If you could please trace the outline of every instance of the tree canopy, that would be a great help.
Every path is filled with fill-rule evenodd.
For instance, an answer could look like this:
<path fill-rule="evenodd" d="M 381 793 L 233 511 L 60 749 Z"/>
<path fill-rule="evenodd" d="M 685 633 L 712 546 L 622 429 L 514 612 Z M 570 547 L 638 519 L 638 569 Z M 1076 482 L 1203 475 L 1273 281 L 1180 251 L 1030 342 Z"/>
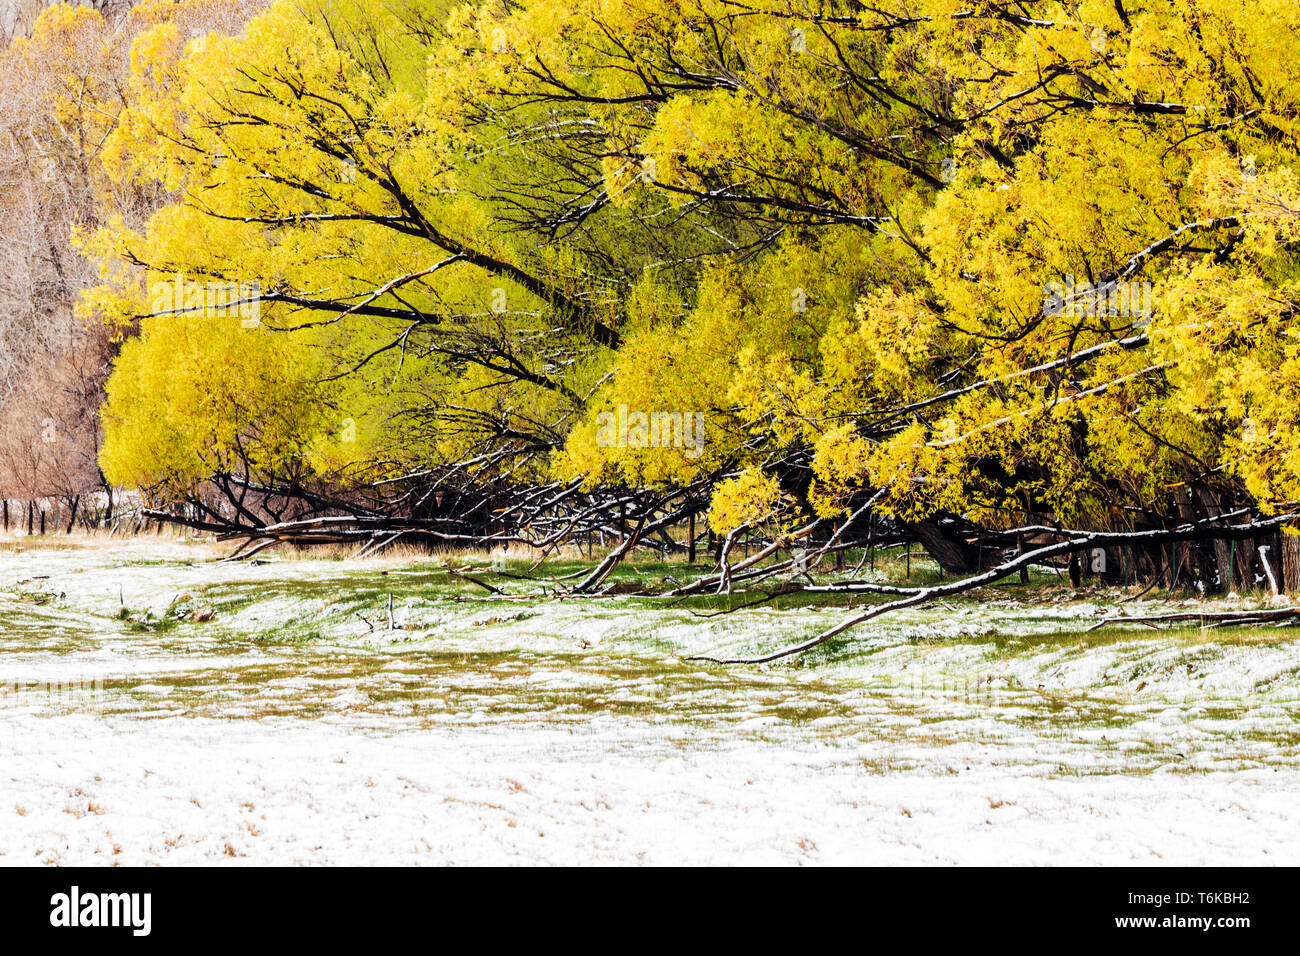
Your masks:
<path fill-rule="evenodd" d="M 216 477 L 319 494 L 381 487 L 440 470 L 538 488 L 689 490 L 722 535 L 751 522 L 840 521 L 865 505 L 913 525 L 947 514 L 994 530 L 1040 520 L 1120 530 L 1245 508 L 1272 515 L 1300 499 L 1300 341 L 1296 325 L 1300 11 L 1291 0 L 894 0 L 808 4 L 769 0 L 495 0 L 482 4 L 408 0 L 273 3 L 233 34 L 189 34 L 165 17 L 134 39 L 124 105 L 99 157 L 110 182 L 164 190 L 170 199 L 142 222 L 111 216 L 78 239 L 103 276 L 80 307 L 129 334 L 107 387 L 102 465 L 107 478 L 176 500 Z M 197 290 L 197 298 L 159 308 L 159 288 Z M 244 290 L 228 308 L 210 307 L 213 287 Z M 703 449 L 677 439 L 700 416 Z"/>

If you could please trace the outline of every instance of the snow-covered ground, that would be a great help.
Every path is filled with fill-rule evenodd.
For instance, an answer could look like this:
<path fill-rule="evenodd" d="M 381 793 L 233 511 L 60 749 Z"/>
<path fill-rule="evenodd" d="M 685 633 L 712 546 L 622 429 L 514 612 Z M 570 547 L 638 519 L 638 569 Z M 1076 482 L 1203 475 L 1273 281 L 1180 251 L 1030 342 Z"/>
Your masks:
<path fill-rule="evenodd" d="M 3 862 L 8 863 L 504 863 L 900 863 L 1295 864 L 1300 848 L 1294 769 L 1240 771 L 1204 776 L 1175 773 L 1054 778 L 979 759 L 978 747 L 948 751 L 948 771 L 884 772 L 832 746 L 794 749 L 751 739 L 726 746 L 668 754 L 651 741 L 630 739 L 611 718 L 595 718 L 585 730 L 485 728 L 374 735 L 338 724 L 167 720 L 138 723 L 69 718 L 19 718 L 3 748 Z"/>
<path fill-rule="evenodd" d="M 214 566 L 207 548 L 162 540 L 104 548 L 0 548 L 0 863 L 945 863 L 1295 864 L 1300 858 L 1300 644 L 1285 632 L 1083 632 L 1108 609 L 1083 601 L 1044 606 L 959 603 L 890 617 L 806 666 L 725 669 L 682 662 L 687 651 L 758 649 L 807 635 L 845 611 L 761 608 L 711 619 L 630 599 L 537 602 L 521 584 L 507 601 L 439 573 L 426 562 L 301 560 Z M 394 630 L 387 628 L 387 593 L 394 593 Z"/>

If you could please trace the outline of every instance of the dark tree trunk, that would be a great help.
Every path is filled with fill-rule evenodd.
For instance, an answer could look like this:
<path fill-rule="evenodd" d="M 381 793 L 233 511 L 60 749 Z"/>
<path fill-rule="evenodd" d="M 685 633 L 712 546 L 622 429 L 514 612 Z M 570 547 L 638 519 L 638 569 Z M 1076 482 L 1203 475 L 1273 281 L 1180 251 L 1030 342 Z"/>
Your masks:
<path fill-rule="evenodd" d="M 1229 542 L 1215 538 L 1211 543 L 1215 565 L 1215 574 L 1207 583 L 1207 588 L 1224 592 L 1232 590 L 1235 583 L 1230 579 L 1237 569 L 1229 566 L 1236 564 L 1234 550 Z M 1201 488 L 1196 493 L 1205 517 L 1212 518 L 1220 516 L 1224 512 L 1209 489 Z"/>
<path fill-rule="evenodd" d="M 1291 595 L 1300 595 L 1300 534 L 1283 534 L 1282 539 L 1282 565 L 1283 587 L 1286 592 Z"/>
<path fill-rule="evenodd" d="M 968 574 L 978 570 L 978 545 L 972 546 L 968 541 L 959 522 L 943 518 L 907 524 L 907 529 L 914 534 L 929 556 L 937 562 L 944 573 Z"/>

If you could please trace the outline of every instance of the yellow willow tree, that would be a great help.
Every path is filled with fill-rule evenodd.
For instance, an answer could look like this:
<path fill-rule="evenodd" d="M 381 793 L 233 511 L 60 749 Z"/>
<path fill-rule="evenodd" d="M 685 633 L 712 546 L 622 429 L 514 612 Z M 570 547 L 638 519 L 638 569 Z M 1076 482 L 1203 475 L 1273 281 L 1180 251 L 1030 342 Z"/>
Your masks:
<path fill-rule="evenodd" d="M 1293 497 L 1292 360 L 1297 13 L 1291 3 L 1202 0 L 1139 7 L 1121 2 L 887 2 L 877 5 L 628 0 L 529 1 L 508 5 L 279 4 L 233 39 L 146 35 L 134 51 L 135 107 L 109 150 L 122 175 L 157 180 L 179 197 L 142 229 L 103 230 L 89 243 L 110 276 L 91 307 L 147 324 L 187 320 L 149 307 L 149 287 L 167 279 L 257 283 L 263 326 L 246 347 L 300 352 L 301 429 L 288 471 L 376 479 L 425 463 L 486 462 L 524 478 L 663 489 L 708 481 L 720 530 L 768 518 L 841 520 L 872 499 L 954 567 L 979 561 L 937 523 L 946 516 L 997 528 L 1044 520 L 1107 527 L 1159 524 L 1242 506 L 1268 510 Z M 707 442 L 653 441 L 639 429 L 657 413 L 661 426 L 702 414 Z M 146 395 L 110 427 L 107 458 L 156 406 L 170 397 Z M 182 368 L 160 337 L 136 359 Z M 344 420 L 359 424 L 348 443 L 334 438 Z M 145 458 L 133 480 L 159 471 Z"/>
<path fill-rule="evenodd" d="M 228 467 L 229 453 L 256 465 L 262 479 L 353 471 L 365 477 L 387 477 L 416 462 L 496 453 L 519 460 L 544 452 L 563 438 L 554 425 L 581 402 L 580 391 L 593 376 L 591 352 L 618 343 L 607 296 L 595 296 L 580 281 L 587 269 L 573 249 L 540 244 L 498 228 L 504 206 L 476 189 L 475 166 L 501 164 L 488 137 L 481 144 L 469 124 L 425 91 L 426 58 L 442 37 L 424 22 L 427 4 L 331 4 L 306 11 L 284 3 L 252 21 L 239 37 L 188 36 L 167 22 L 140 36 L 132 50 L 132 104 L 106 150 L 109 167 L 123 179 L 158 183 L 178 197 L 137 230 L 118 222 L 84 239 L 87 251 L 103 263 L 107 282 L 85 300 L 86 310 L 142 327 L 142 336 L 111 386 L 104 465 L 114 477 L 139 484 L 151 475 L 180 491 Z M 302 432 L 290 443 L 264 444 L 261 417 L 275 405 L 255 400 L 293 368 Z M 203 341 L 202 323 L 215 317 L 208 301 L 224 289 L 240 289 L 229 326 L 249 333 L 226 352 L 232 363 L 187 360 Z M 149 366 L 169 369 L 156 391 L 137 386 Z M 194 427 L 160 434 L 144 432 L 159 420 L 189 421 Z M 221 390 L 232 381 L 250 397 L 246 404 Z M 183 475 L 175 474 L 175 462 L 191 463 Z"/>
<path fill-rule="evenodd" d="M 913 522 L 947 512 L 999 525 L 1036 515 L 1112 527 L 1219 512 L 1226 502 L 1273 508 L 1284 495 L 1258 493 L 1290 475 L 1285 458 L 1239 455 L 1244 401 L 1205 393 L 1208 380 L 1175 331 L 1188 288 L 1205 290 L 1206 269 L 1242 279 L 1240 308 L 1267 307 L 1276 347 L 1207 327 L 1208 304 L 1196 313 L 1217 378 L 1241 388 L 1285 371 L 1293 308 L 1288 202 L 1274 197 L 1270 214 L 1243 182 L 1283 183 L 1294 160 L 1296 11 L 1287 3 L 1174 3 L 1140 10 L 1113 3 L 912 3 L 808 12 L 793 5 L 657 4 L 571 4 L 568 19 L 519 12 L 500 19 L 504 36 L 528 36 L 514 69 L 503 70 L 499 95 L 599 106 L 610 112 L 611 192 L 639 170 L 640 187 L 780 224 L 780 239 L 728 283 L 734 294 L 701 296 L 669 347 L 660 328 L 645 331 L 646 352 L 696 358 L 697 380 L 682 380 L 691 363 L 665 362 L 657 382 L 644 361 L 621 363 L 605 404 L 653 403 L 676 393 L 725 394 L 738 423 L 754 437 L 739 454 L 751 467 L 770 468 L 800 444 L 810 450 L 815 479 L 807 502 L 822 515 L 842 514 L 867 491 L 886 489 L 879 506 Z M 595 422 L 570 443 L 575 469 L 591 472 Z M 1206 169 L 1232 169 L 1234 188 L 1212 187 L 1224 201 L 1207 197 Z M 782 297 L 797 293 L 826 308 L 782 309 Z M 811 271 L 801 271 L 794 245 L 813 250 Z M 1208 298 L 1220 303 L 1234 291 L 1222 284 Z M 871 263 L 853 275 L 854 250 Z M 604 458 L 627 470 L 630 456 Z M 697 359 L 718 344 L 712 365 Z M 601 39 L 577 25 L 598 23 Z"/>

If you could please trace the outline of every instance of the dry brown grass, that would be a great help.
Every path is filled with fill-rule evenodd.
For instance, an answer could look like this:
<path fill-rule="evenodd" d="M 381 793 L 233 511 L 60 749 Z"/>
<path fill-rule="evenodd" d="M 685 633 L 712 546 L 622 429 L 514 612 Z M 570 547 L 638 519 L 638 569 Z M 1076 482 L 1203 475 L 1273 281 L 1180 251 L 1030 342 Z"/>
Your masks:
<path fill-rule="evenodd" d="M 32 534 L 12 529 L 8 533 L 0 532 L 0 549 L 61 549 L 114 550 L 138 553 L 142 557 L 168 557 L 183 549 L 186 556 L 218 559 L 233 554 L 243 540 L 219 540 L 213 535 L 196 533 L 180 527 L 164 526 L 160 531 L 134 534 L 118 532 L 110 536 L 109 529 L 74 529 L 73 533 Z M 419 545 L 398 542 L 365 559 L 380 565 L 435 560 L 486 567 L 503 552 L 499 550 L 476 549 L 435 551 Z M 361 550 L 361 545 L 356 543 L 303 546 L 281 543 L 260 552 L 256 557 L 301 560 L 349 560 Z M 505 558 L 512 562 L 536 562 L 546 557 L 540 549 L 515 544 L 505 551 Z M 566 547 L 550 557 L 578 558 L 578 551 L 573 547 Z M 596 549 L 597 559 L 604 553 Z"/>

